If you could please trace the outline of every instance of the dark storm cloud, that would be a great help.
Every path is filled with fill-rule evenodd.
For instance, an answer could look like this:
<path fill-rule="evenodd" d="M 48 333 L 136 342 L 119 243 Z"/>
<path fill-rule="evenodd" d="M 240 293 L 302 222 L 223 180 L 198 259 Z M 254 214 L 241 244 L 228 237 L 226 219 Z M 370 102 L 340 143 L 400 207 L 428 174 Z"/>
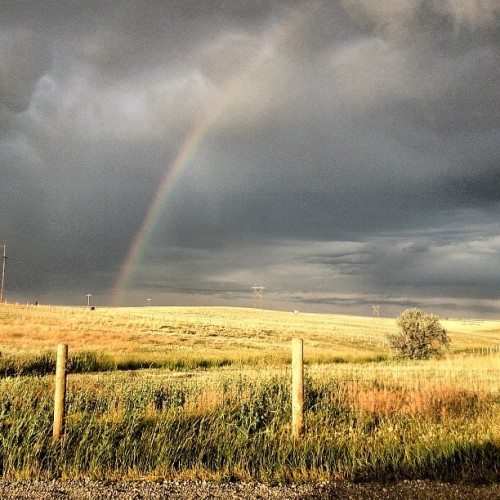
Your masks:
<path fill-rule="evenodd" d="M 9 248 L 10 295 L 21 299 L 36 294 L 52 301 L 75 301 L 90 288 L 105 303 L 158 188 L 185 141 L 201 122 L 207 124 L 157 221 L 125 301 L 141 303 L 149 289 L 158 302 L 217 300 L 244 304 L 244 292 L 257 282 L 265 282 L 269 305 L 282 308 L 298 301 L 321 310 L 365 311 L 375 301 L 391 312 L 407 303 L 451 310 L 454 303 L 469 312 L 494 313 L 500 255 L 498 242 L 500 133 L 500 7 L 496 0 L 320 0 L 184 1 L 45 2 L 4 0 L 0 22 L 0 153 L 2 214 L 0 236 Z"/>
<path fill-rule="evenodd" d="M 443 188 L 452 199 L 454 203 L 460 203 L 467 204 L 474 207 L 483 207 L 496 206 L 500 200 L 500 172 L 499 167 L 486 164 L 476 168 L 473 163 L 471 171 L 460 176 L 450 177 L 447 183 Z"/>

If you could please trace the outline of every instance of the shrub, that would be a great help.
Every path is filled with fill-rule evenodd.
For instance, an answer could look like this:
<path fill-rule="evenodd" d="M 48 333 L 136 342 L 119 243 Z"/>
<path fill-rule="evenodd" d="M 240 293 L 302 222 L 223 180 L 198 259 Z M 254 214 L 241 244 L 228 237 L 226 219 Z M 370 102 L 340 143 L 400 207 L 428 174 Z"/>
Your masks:
<path fill-rule="evenodd" d="M 418 309 L 414 308 L 405 310 L 398 316 L 397 321 L 400 331 L 396 334 L 388 336 L 389 343 L 393 349 L 397 351 L 398 357 L 410 359 L 427 359 L 433 356 L 438 356 L 442 354 L 442 348 L 449 346 L 449 339 L 446 331 L 441 325 L 438 317 L 432 314 L 427 314 Z"/>

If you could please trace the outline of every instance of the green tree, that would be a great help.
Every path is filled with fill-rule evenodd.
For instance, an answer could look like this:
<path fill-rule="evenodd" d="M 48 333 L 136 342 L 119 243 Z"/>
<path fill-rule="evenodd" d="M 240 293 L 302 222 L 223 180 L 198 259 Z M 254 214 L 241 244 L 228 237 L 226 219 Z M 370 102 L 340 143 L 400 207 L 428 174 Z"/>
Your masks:
<path fill-rule="evenodd" d="M 450 341 L 446 331 L 441 325 L 438 317 L 432 314 L 427 314 L 418 309 L 414 308 L 403 311 L 397 318 L 397 323 L 399 327 L 399 331 L 397 334 L 389 335 L 388 339 L 391 346 L 397 353 L 398 357 L 410 359 L 427 359 L 433 356 L 441 356 L 443 347 L 448 347 Z"/>

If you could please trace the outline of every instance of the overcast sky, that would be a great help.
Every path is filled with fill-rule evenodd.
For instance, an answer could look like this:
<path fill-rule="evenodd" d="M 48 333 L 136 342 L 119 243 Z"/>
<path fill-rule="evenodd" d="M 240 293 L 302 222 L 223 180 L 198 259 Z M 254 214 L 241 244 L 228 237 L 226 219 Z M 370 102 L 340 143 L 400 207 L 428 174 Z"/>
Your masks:
<path fill-rule="evenodd" d="M 98 0 L 0 0 L 0 245 L 7 244 L 6 300 L 10 301 L 84 305 L 90 292 L 93 305 L 110 305 L 117 296 L 122 305 L 178 305 L 253 305 L 251 286 L 265 285 L 263 308 L 371 315 L 373 303 L 381 306 L 381 315 L 392 316 L 411 306 L 446 317 L 500 317 L 500 2 L 496 0 Z M 191 153 L 173 178 L 124 290 L 116 293 L 124 267 L 157 193 L 183 148 Z"/>

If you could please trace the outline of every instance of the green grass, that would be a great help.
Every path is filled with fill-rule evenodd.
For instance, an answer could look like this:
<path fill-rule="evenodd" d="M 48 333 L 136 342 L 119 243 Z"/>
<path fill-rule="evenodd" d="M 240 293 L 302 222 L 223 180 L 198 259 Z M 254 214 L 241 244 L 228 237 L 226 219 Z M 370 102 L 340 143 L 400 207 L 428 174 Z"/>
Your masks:
<path fill-rule="evenodd" d="M 283 366 L 291 363 L 290 356 L 280 354 L 275 356 L 267 355 L 262 356 L 246 355 L 237 357 L 192 355 L 172 354 L 163 356 L 143 354 L 120 354 L 106 353 L 89 350 L 69 352 L 68 373 L 77 373 L 121 371 L 148 369 L 165 369 L 173 371 L 184 371 L 217 369 L 230 366 L 245 367 Z M 0 354 L 0 377 L 19 376 L 41 376 L 55 373 L 56 359 L 56 350 L 47 350 L 39 353 Z M 365 356 L 352 358 L 335 356 L 314 356 L 306 360 L 306 364 L 363 364 L 373 362 L 382 362 L 390 360 L 389 356 L 369 354 Z"/>
<path fill-rule="evenodd" d="M 289 375 L 282 372 L 275 375 L 214 374 L 173 377 L 151 370 L 148 374 L 85 375 L 71 376 L 68 388 L 66 434 L 58 443 L 52 441 L 52 378 L 21 377 L 0 380 L 0 389 L 3 395 L 0 407 L 0 475 L 4 478 L 88 477 L 108 480 L 140 478 L 154 479 L 191 478 L 225 480 L 256 480 L 270 483 L 320 481 L 347 479 L 356 481 L 427 478 L 448 481 L 493 481 L 498 479 L 499 452 L 498 431 L 500 404 L 498 394 L 476 394 L 470 391 L 448 394 L 436 386 L 434 400 L 440 402 L 417 411 L 406 411 L 390 405 L 373 410 L 362 400 L 364 392 L 374 389 L 372 383 L 360 381 L 355 388 L 346 381 L 322 374 L 309 376 L 306 383 L 305 438 L 298 443 L 291 438 L 290 421 L 291 408 Z M 379 397 L 387 397 L 395 391 L 408 398 L 399 386 L 380 389 Z"/>
<path fill-rule="evenodd" d="M 19 376 L 24 376 L 28 375 L 37 376 L 42 376 L 48 374 L 55 373 L 56 361 L 56 352 L 52 350 L 48 350 L 35 354 L 29 353 L 0 355 L 0 377 Z M 120 369 L 118 363 L 109 355 L 92 351 L 79 351 L 74 353 L 70 353 L 68 361 L 68 373 L 82 373 L 100 371 L 107 371 Z"/>

